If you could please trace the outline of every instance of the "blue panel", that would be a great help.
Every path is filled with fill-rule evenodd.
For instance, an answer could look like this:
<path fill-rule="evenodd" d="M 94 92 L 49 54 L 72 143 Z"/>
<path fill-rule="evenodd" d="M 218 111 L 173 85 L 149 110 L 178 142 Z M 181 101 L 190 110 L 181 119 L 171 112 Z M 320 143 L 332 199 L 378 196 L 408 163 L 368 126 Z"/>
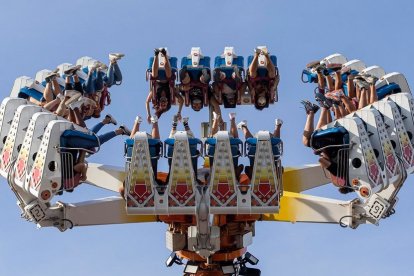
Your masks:
<path fill-rule="evenodd" d="M 170 63 L 171 67 L 171 68 L 176 69 L 177 67 L 177 58 L 175 57 L 169 57 L 168 59 Z M 148 68 L 151 72 L 152 69 L 152 65 L 154 60 L 154 57 L 152 57 L 149 59 Z"/>
<path fill-rule="evenodd" d="M 162 143 L 159 139 L 155 139 L 149 138 L 148 140 L 149 148 L 149 152 L 151 157 L 156 157 L 160 156 L 160 151 Z M 132 157 L 132 151 L 134 143 L 134 139 L 133 139 L 130 138 L 125 140 L 126 153 L 127 157 Z"/>
<path fill-rule="evenodd" d="M 214 67 L 217 68 L 223 67 L 227 67 L 225 63 L 225 58 L 220 56 L 216 56 L 215 59 Z M 232 66 L 236 65 L 241 68 L 243 68 L 244 64 L 244 57 L 242 56 L 238 56 L 235 58 L 233 58 L 233 61 Z"/>
<path fill-rule="evenodd" d="M 26 87 L 23 87 L 25 88 L 21 88 L 19 93 L 18 96 L 19 98 L 23 98 L 25 99 L 29 97 L 36 99 L 38 101 L 42 101 L 43 95 L 44 94 L 40 92 L 35 89 L 30 88 Z"/>
<path fill-rule="evenodd" d="M 272 62 L 276 67 L 277 65 L 277 57 L 273 55 L 270 55 L 270 58 Z M 254 56 L 248 56 L 248 66 L 252 63 Z"/>
<path fill-rule="evenodd" d="M 210 68 L 210 57 L 206 56 L 204 56 L 204 57 L 200 59 L 199 66 L 201 67 L 205 67 Z M 181 68 L 184 68 L 182 67 L 187 66 L 189 68 L 193 67 L 192 66 L 192 59 L 187 57 L 183 57 L 181 60 Z"/>
<path fill-rule="evenodd" d="M 387 85 L 381 87 L 376 90 L 378 96 L 378 100 L 380 100 L 384 98 L 384 97 L 388 95 L 402 92 L 400 87 L 398 84 L 394 83 L 391 83 Z"/>

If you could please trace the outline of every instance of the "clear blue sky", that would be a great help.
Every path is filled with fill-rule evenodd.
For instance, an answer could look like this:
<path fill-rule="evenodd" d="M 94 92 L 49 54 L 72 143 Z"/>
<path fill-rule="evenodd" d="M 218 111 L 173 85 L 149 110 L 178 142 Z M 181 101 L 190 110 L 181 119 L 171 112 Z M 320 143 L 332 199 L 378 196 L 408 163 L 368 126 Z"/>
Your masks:
<path fill-rule="evenodd" d="M 126 57 L 120 63 L 125 78 L 122 86 L 111 89 L 113 102 L 109 110 L 119 121 L 131 125 L 137 113 L 145 116 L 144 103 L 148 88 L 145 78 L 146 65 L 154 47 L 167 46 L 171 54 L 180 57 L 187 54 L 192 46 L 201 46 L 204 53 L 213 57 L 221 52 L 225 46 L 235 46 L 238 54 L 248 56 L 256 45 L 267 45 L 272 53 L 278 56 L 281 78 L 279 103 L 262 112 L 247 108 L 240 108 L 238 119 L 247 119 L 252 130 L 272 129 L 275 116 L 284 119 L 283 134 L 285 145 L 284 165 L 300 165 L 317 161 L 312 152 L 302 146 L 300 141 L 305 115 L 299 104 L 300 99 L 312 97 L 313 87 L 300 82 L 301 70 L 307 62 L 338 52 L 348 57 L 361 59 L 368 65 L 380 64 L 387 72 L 398 71 L 404 73 L 412 87 L 414 45 L 412 23 L 414 9 L 412 1 L 354 1 L 245 1 L 146 1 L 74 0 L 70 1 L 30 0 L 9 1 L 1 0 L 0 5 L 0 45 L 1 61 L 0 94 L 2 99 L 9 94 L 15 78 L 22 75 L 34 76 L 39 69 L 52 68 L 63 62 L 75 62 L 78 57 L 87 55 L 106 61 L 108 52 L 117 51 L 125 53 Z M 0 275 L 40 275 L 44 276 L 101 275 L 180 275 L 182 268 L 164 268 L 164 261 L 169 253 L 165 246 L 165 225 L 160 223 L 77 228 L 63 233 L 55 229 L 36 230 L 35 225 L 20 219 L 14 196 L 2 178 L 0 188 Z M 413 178 L 409 177 L 401 192 L 396 214 L 378 226 L 363 225 L 357 230 L 343 229 L 336 225 L 273 223 L 257 223 L 255 240 L 249 251 L 259 258 L 263 275 L 413 275 L 414 221 L 411 207 Z M 93 162 L 123 166 L 123 138 L 117 138 L 105 145 L 103 150 L 89 160 Z M 83 185 L 73 193 L 57 199 L 72 202 L 111 195 Z M 183 114 L 191 116 L 190 123 L 198 133 L 200 121 L 207 119 L 207 111 L 196 114 L 186 109 Z M 161 119 L 162 136 L 166 137 L 172 115 L 172 111 Z M 332 186 L 317 190 L 314 194 L 340 198 Z"/>

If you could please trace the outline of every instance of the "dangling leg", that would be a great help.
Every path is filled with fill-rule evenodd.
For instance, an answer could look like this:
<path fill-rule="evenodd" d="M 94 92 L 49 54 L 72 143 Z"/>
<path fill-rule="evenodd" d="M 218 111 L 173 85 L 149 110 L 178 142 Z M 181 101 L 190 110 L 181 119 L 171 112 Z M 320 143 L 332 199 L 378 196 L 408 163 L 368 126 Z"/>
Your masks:
<path fill-rule="evenodd" d="M 151 71 L 152 78 L 156 79 L 158 76 L 159 60 L 159 49 L 155 49 L 154 52 L 154 59 L 152 65 L 152 73 Z"/>
<path fill-rule="evenodd" d="M 369 90 L 370 88 L 369 102 L 367 103 L 371 104 L 377 101 L 378 101 L 378 96 L 376 90 L 375 83 L 372 83 L 371 82 Z"/>
<path fill-rule="evenodd" d="M 271 78 L 275 78 L 276 76 L 276 71 L 275 66 L 271 60 L 269 54 L 267 53 L 263 54 L 265 55 L 267 62 L 268 77 Z"/>
<path fill-rule="evenodd" d="M 194 138 L 194 135 L 190 128 L 188 123 L 189 117 L 184 117 L 182 118 L 183 122 L 183 125 L 186 132 L 189 138 Z"/>
<path fill-rule="evenodd" d="M 341 71 L 339 70 L 335 72 L 335 90 L 342 90 L 343 84 L 342 80 Z"/>
<path fill-rule="evenodd" d="M 174 138 L 175 135 L 177 130 L 178 120 L 177 116 L 175 114 L 173 117 L 172 126 L 169 136 L 169 138 Z"/>
<path fill-rule="evenodd" d="M 133 139 L 136 133 L 139 132 L 140 128 L 140 124 L 142 123 L 142 118 L 139 116 L 138 115 L 135 119 L 133 127 L 131 131 L 130 139 L 131 138 Z"/>
<path fill-rule="evenodd" d="M 273 137 L 278 138 L 282 137 L 281 136 L 281 129 L 283 122 L 281 119 L 275 119 L 275 128 L 273 133 Z M 313 123 L 313 120 L 312 121 Z"/>
<path fill-rule="evenodd" d="M 238 129 L 241 129 L 244 135 L 245 139 L 252 138 L 253 136 L 249 129 L 248 129 L 247 125 L 247 121 L 245 120 L 241 121 L 237 126 Z"/>
<path fill-rule="evenodd" d="M 256 50 L 254 54 L 254 57 L 249 67 L 249 74 L 251 78 L 253 78 L 257 77 L 258 59 L 260 51 L 261 50 L 257 49 Z"/>
<path fill-rule="evenodd" d="M 233 113 L 229 113 L 230 123 L 230 135 L 235 138 L 239 138 L 237 128 L 236 122 L 235 121 L 236 113 L 232 112 Z"/>
<path fill-rule="evenodd" d="M 321 113 L 317 124 L 316 127 L 316 129 L 319 129 L 327 124 L 328 124 L 328 118 L 327 114 L 329 114 L 329 109 L 322 107 L 321 109 Z M 315 129 L 312 129 L 312 134 L 314 130 Z M 313 121 L 312 122 L 313 124 Z M 312 126 L 313 128 L 313 125 Z"/>
<path fill-rule="evenodd" d="M 151 135 L 153 139 L 160 139 L 160 136 L 158 122 L 158 118 L 154 117 L 151 118 L 152 127 L 152 131 Z"/>
<path fill-rule="evenodd" d="M 330 91 L 334 91 L 335 90 L 335 86 L 334 81 L 331 75 L 327 75 L 326 77 L 328 90 Z"/>
<path fill-rule="evenodd" d="M 46 103 L 48 103 L 52 101 L 53 101 L 53 90 L 51 81 L 49 81 L 48 83 L 47 81 L 43 94 L 43 96 L 46 101 Z"/>
<path fill-rule="evenodd" d="M 163 47 L 160 52 L 162 53 L 165 58 L 165 68 L 166 78 L 169 79 L 170 79 L 172 75 L 172 71 L 169 59 L 168 59 L 166 51 Z"/>

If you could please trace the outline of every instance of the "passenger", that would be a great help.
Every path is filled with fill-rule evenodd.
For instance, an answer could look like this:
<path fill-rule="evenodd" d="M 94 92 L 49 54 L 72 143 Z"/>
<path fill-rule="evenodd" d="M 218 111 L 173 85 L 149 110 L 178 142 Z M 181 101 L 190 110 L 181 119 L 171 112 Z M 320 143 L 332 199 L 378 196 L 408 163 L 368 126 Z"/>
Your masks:
<path fill-rule="evenodd" d="M 173 77 L 171 66 L 168 58 L 165 58 L 165 72 L 166 78 L 162 79 L 158 78 L 159 68 L 159 54 L 165 57 L 167 57 L 166 49 L 163 48 L 159 49 L 154 49 L 154 60 L 152 66 L 151 79 L 156 80 L 156 91 L 150 90 L 146 100 L 147 119 L 148 123 L 151 123 L 151 119 L 152 117 L 150 107 L 150 102 L 153 101 L 153 107 L 155 110 L 155 116 L 158 118 L 164 113 L 171 109 L 171 93 L 175 93 L 174 94 L 179 104 L 177 115 L 178 118 L 181 118 L 181 112 L 183 103 L 183 99 L 176 90 L 170 87 L 170 82 Z"/>
<path fill-rule="evenodd" d="M 248 87 L 251 92 L 254 103 L 256 109 L 261 110 L 268 106 L 270 102 L 274 102 L 278 84 L 279 82 L 279 75 L 275 68 L 275 66 L 271 60 L 269 54 L 266 50 L 262 50 L 258 48 L 255 48 L 254 57 L 252 62 L 250 65 L 247 73 L 248 77 Z M 259 56 L 260 54 L 264 55 L 266 59 L 267 63 L 267 71 L 264 76 L 260 76 L 258 71 L 259 63 Z"/>
<path fill-rule="evenodd" d="M 281 141 L 280 136 L 281 138 L 281 128 L 284 122 L 280 119 L 275 119 L 275 127 L 273 133 L 269 132 L 271 139 L 272 150 L 273 152 L 275 164 L 279 159 L 280 154 L 281 156 L 281 153 L 279 149 L 279 145 Z M 245 171 L 246 175 L 251 179 L 252 179 L 253 168 L 254 164 L 256 148 L 255 147 L 249 152 L 249 156 L 250 166 L 246 166 Z M 254 138 L 253 134 L 250 131 L 247 126 L 247 122 L 246 120 L 242 120 L 237 126 L 237 128 L 242 130 L 243 133 L 246 140 L 249 138 Z M 279 165 L 278 167 L 276 164 L 276 169 L 278 170 Z"/>
<path fill-rule="evenodd" d="M 218 68 L 214 69 L 213 78 L 214 79 L 213 88 L 214 95 L 218 102 L 223 104 L 225 108 L 235 108 L 236 104 L 240 104 L 242 92 L 246 90 L 247 84 L 242 81 L 238 67 L 234 65 L 232 74 L 231 79 L 228 79 L 226 75 L 222 70 Z M 219 96 L 221 91 L 221 97 Z"/>
<path fill-rule="evenodd" d="M 315 105 L 308 101 L 302 101 L 307 115 L 307 118 L 302 138 L 302 141 L 305 146 L 314 148 L 315 154 L 320 156 L 319 160 L 318 160 L 322 168 L 323 168 L 330 172 L 331 176 L 332 183 L 338 187 L 340 192 L 344 194 L 353 191 L 349 186 L 349 184 L 346 179 L 338 177 L 338 153 L 339 147 L 329 148 L 329 146 L 338 145 L 335 140 L 333 143 L 328 143 L 324 144 L 317 141 L 313 141 L 311 145 L 312 137 L 315 131 L 314 124 L 314 114 L 319 110 L 319 106 Z M 325 102 L 320 102 L 321 106 L 321 112 L 316 128 L 317 131 L 323 126 L 331 122 L 332 120 L 328 107 Z M 340 169 L 347 172 L 347 167 Z M 348 162 L 340 162 L 345 164 L 345 167 Z M 339 145 L 344 144 L 340 140 Z M 321 149 L 326 147 L 328 147 L 327 149 Z"/>
<path fill-rule="evenodd" d="M 197 148 L 197 144 L 193 144 L 189 143 L 191 159 L 192 159 L 192 164 L 195 177 L 195 178 L 198 182 L 197 175 L 197 165 L 198 157 L 200 153 Z M 167 140 L 166 143 L 168 146 L 167 153 L 168 159 L 169 171 L 165 185 L 166 184 L 168 184 L 170 174 L 173 155 L 174 149 L 174 144 L 170 144 L 172 143 Z M 193 139 L 195 138 L 193 133 L 189 126 L 189 117 L 183 117 L 182 120 L 184 128 L 185 131 L 189 139 Z M 169 137 L 170 139 L 174 139 L 175 135 L 177 131 L 178 119 L 176 115 L 173 118 L 172 126 Z"/>
<path fill-rule="evenodd" d="M 75 130 L 66 130 L 62 135 L 61 140 L 68 148 L 85 149 L 90 150 L 95 148 L 99 148 L 104 143 L 119 135 L 123 135 L 130 136 L 131 132 L 126 126 L 122 125 L 113 131 L 108 132 L 102 135 L 98 135 L 92 132 L 86 133 L 81 131 Z M 98 127 L 94 127 L 93 129 L 100 128 Z"/>
<path fill-rule="evenodd" d="M 188 72 L 187 66 L 184 66 L 180 71 L 180 80 L 181 82 L 178 89 L 182 92 L 189 92 L 189 98 L 191 107 L 195 111 L 199 111 L 203 108 L 204 96 L 203 91 L 203 87 L 208 86 L 211 78 L 210 71 L 205 68 L 198 72 L 197 76 L 194 76 Z M 209 89 L 209 87 L 206 88 Z"/>
<path fill-rule="evenodd" d="M 82 67 L 79 65 L 75 65 L 77 66 L 72 66 L 68 68 L 68 69 L 64 71 L 65 77 L 65 89 L 64 94 L 65 98 L 61 101 L 57 109 L 56 113 L 59 114 L 63 114 L 67 106 L 76 101 L 83 95 L 83 89 L 78 76 L 77 71 Z M 73 82 L 72 84 L 72 80 L 73 78 Z"/>

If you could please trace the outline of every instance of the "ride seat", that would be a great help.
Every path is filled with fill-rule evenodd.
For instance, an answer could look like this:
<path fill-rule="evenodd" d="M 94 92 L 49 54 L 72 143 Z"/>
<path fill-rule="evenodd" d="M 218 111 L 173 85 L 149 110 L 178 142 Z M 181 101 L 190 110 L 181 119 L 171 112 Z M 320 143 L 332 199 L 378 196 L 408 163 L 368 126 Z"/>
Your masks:
<path fill-rule="evenodd" d="M 238 160 L 241 155 L 242 155 L 242 152 L 240 146 L 244 143 L 238 138 L 234 138 L 230 137 L 230 144 L 233 162 L 235 169 L 238 165 Z M 216 147 L 217 139 L 215 138 L 207 138 L 205 145 L 208 145 L 208 148 L 206 156 L 210 157 L 209 158 L 209 164 L 214 165 L 214 156 Z"/>

